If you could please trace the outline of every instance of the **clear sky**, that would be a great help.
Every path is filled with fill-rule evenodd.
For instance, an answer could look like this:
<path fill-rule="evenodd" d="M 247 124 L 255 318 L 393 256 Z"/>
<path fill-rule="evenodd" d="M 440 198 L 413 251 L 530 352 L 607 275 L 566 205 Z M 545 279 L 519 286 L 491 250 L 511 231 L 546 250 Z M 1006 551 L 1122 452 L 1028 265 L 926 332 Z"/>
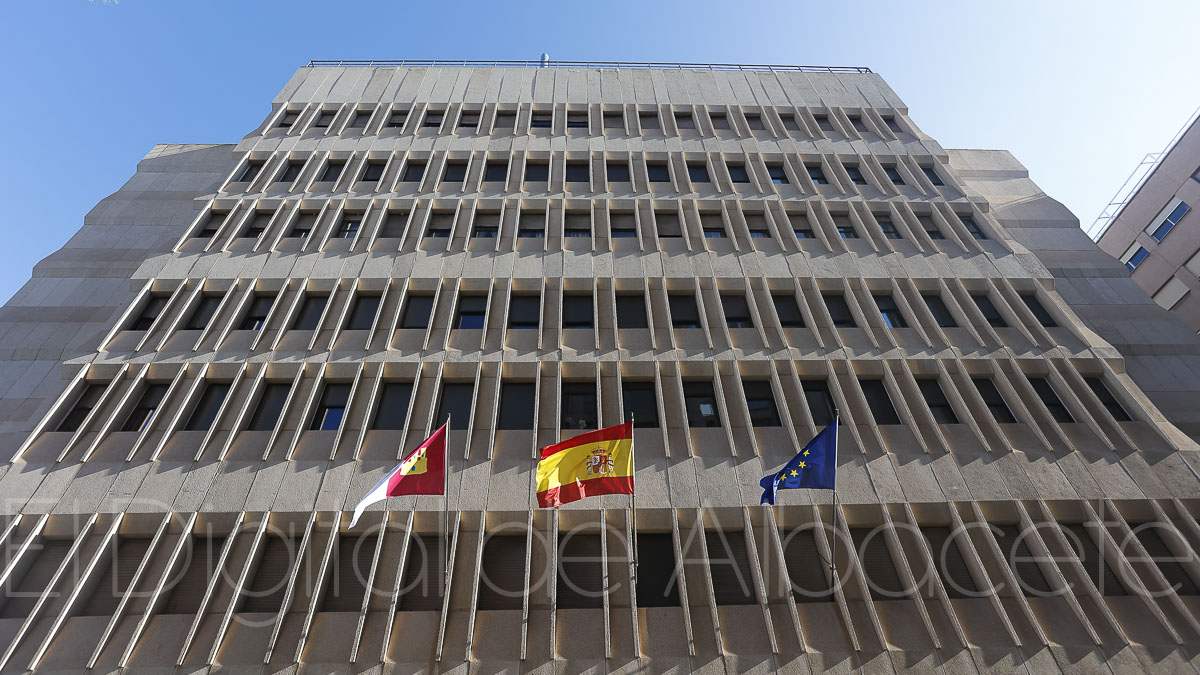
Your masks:
<path fill-rule="evenodd" d="M 94 0 L 7 2 L 0 30 L 0 50 L 7 64 L 0 127 L 6 129 L 0 173 L 4 242 L 0 246 L 0 301 L 22 286 L 36 262 L 61 246 L 81 225 L 88 210 L 130 178 L 139 159 L 159 142 L 235 142 L 259 123 L 291 73 L 311 59 L 431 58 L 452 59 L 537 59 L 543 51 L 561 60 L 667 61 L 867 66 L 882 75 L 907 104 L 916 123 L 945 147 L 996 148 L 1012 150 L 1046 192 L 1064 202 L 1087 226 L 1146 153 L 1160 150 L 1200 102 L 1200 67 L 1195 53 L 1200 1 L 1103 2 L 1031 1 L 798 2 L 626 1 L 580 2 L 386 2 L 274 0 Z"/>

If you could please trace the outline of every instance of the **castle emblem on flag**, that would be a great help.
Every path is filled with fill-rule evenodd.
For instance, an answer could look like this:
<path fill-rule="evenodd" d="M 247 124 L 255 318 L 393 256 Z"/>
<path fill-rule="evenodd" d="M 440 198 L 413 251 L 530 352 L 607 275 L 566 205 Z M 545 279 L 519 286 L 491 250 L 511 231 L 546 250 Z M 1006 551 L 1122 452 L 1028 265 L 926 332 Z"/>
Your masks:
<path fill-rule="evenodd" d="M 614 461 L 611 455 L 606 448 L 595 449 L 592 454 L 587 458 L 586 467 L 588 476 L 599 476 L 611 474 L 614 470 Z"/>

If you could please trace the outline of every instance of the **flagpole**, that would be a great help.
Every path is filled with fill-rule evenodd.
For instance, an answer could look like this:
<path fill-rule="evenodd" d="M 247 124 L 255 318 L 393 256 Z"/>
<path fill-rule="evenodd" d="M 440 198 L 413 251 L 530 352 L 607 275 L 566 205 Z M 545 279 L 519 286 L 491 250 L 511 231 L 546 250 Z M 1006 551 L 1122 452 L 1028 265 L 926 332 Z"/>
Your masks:
<path fill-rule="evenodd" d="M 445 424 L 445 433 L 443 447 L 444 503 L 444 529 L 447 535 L 444 544 L 446 548 L 446 563 L 444 573 L 443 593 L 449 582 L 451 561 L 449 548 L 451 535 L 449 531 L 450 525 L 450 516 L 448 508 L 449 498 L 449 451 L 450 447 L 449 438 L 452 414 L 448 412 Z"/>
<path fill-rule="evenodd" d="M 638 558 L 638 537 L 636 521 L 636 444 L 634 439 L 635 419 L 635 414 L 631 410 L 630 417 L 630 439 L 631 443 L 630 447 L 631 455 L 631 487 L 633 494 L 630 495 L 631 531 L 632 541 L 634 579 L 635 585 L 637 580 Z"/>
<path fill-rule="evenodd" d="M 838 510 L 838 502 L 836 482 L 837 468 L 837 461 L 838 427 L 840 424 L 840 411 L 835 409 L 834 438 L 834 477 L 833 500 L 833 539 L 830 565 L 831 573 L 831 583 L 837 585 L 836 560 L 836 554 L 838 535 L 837 524 Z"/>

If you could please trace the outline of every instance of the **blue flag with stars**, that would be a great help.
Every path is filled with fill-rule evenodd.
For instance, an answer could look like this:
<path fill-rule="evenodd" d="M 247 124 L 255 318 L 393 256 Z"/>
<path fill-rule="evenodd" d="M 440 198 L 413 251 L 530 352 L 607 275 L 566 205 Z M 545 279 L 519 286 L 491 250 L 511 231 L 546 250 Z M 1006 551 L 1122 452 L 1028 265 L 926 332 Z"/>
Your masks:
<path fill-rule="evenodd" d="M 761 479 L 760 484 L 764 490 L 760 503 L 775 504 L 777 492 L 781 489 L 803 488 L 816 489 L 835 489 L 837 420 L 835 420 L 818 433 L 803 449 L 778 472 Z"/>

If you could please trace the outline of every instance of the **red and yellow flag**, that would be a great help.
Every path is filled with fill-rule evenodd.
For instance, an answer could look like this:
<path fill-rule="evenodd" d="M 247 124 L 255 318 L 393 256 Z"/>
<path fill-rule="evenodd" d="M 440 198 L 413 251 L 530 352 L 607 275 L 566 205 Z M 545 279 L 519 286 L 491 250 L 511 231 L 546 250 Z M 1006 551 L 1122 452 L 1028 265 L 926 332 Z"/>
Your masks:
<path fill-rule="evenodd" d="M 543 508 L 558 506 L 587 497 L 606 494 L 633 494 L 632 423 L 625 423 L 575 436 L 560 443 L 543 448 L 537 471 L 538 503 Z"/>

